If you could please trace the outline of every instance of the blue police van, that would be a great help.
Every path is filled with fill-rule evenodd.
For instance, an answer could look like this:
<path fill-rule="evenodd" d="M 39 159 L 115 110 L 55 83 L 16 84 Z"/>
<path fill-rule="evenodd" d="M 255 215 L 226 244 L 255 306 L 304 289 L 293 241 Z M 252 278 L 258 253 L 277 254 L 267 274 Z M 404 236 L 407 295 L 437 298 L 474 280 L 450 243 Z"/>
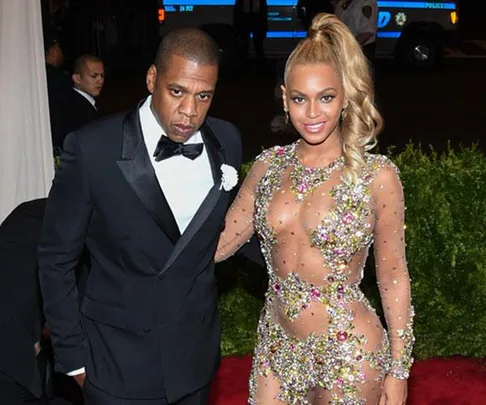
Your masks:
<path fill-rule="evenodd" d="M 393 57 L 405 64 L 422 68 L 432 67 L 442 58 L 444 46 L 456 35 L 459 15 L 456 3 L 450 0 L 428 2 L 414 1 L 378 0 L 378 26 L 376 52 L 376 57 Z M 220 46 L 226 63 L 230 63 L 237 48 L 238 39 L 233 28 L 233 11 L 235 0 L 162 0 L 159 12 L 160 31 L 161 35 L 173 28 L 188 26 L 198 26 L 210 34 Z M 266 0 L 268 7 L 268 21 L 269 29 L 265 43 L 265 52 L 268 57 L 285 58 L 295 46 L 298 41 L 305 37 L 306 33 L 299 18 L 302 11 L 298 9 L 297 0 Z"/>

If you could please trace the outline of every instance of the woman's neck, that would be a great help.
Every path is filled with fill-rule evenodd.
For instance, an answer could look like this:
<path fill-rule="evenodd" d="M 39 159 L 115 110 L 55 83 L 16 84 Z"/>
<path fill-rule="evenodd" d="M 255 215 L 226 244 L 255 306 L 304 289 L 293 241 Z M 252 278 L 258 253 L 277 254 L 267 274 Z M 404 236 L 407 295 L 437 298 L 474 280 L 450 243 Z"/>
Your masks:
<path fill-rule="evenodd" d="M 298 160 L 305 166 L 314 167 L 326 167 L 333 161 L 343 154 L 342 143 L 340 137 L 335 134 L 333 134 L 323 142 L 317 145 L 309 144 L 303 139 L 300 140 L 297 147 L 296 152 Z"/>

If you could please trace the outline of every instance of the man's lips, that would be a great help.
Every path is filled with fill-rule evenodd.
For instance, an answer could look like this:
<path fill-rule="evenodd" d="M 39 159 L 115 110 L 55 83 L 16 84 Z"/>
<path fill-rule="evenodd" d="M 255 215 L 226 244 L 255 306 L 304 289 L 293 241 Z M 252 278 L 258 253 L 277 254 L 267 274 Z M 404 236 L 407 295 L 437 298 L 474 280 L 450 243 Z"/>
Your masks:
<path fill-rule="evenodd" d="M 185 134 L 192 132 L 196 128 L 192 125 L 176 124 L 173 125 L 177 132 Z"/>

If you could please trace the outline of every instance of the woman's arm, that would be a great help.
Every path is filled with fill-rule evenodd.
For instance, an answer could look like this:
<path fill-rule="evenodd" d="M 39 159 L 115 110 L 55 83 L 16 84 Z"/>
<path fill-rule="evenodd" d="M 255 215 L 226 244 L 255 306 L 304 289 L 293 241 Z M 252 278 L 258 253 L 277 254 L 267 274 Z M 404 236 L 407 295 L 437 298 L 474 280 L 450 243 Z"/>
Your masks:
<path fill-rule="evenodd" d="M 374 249 L 378 284 L 391 342 L 392 360 L 391 367 L 388 374 L 397 379 L 403 380 L 408 378 L 412 362 L 412 350 L 414 342 L 413 329 L 413 308 L 411 302 L 411 291 L 409 274 L 407 268 L 405 248 L 404 198 L 402 185 L 398 176 L 398 170 L 390 164 L 380 169 L 372 185 L 372 190 L 376 220 L 374 232 Z"/>
<path fill-rule="evenodd" d="M 226 215 L 225 222 L 225 227 L 221 235 L 214 261 L 219 262 L 225 260 L 239 250 L 241 246 L 248 242 L 254 233 L 253 220 L 256 187 L 266 170 L 267 164 L 262 161 L 256 161 L 248 173 L 235 199 Z"/>

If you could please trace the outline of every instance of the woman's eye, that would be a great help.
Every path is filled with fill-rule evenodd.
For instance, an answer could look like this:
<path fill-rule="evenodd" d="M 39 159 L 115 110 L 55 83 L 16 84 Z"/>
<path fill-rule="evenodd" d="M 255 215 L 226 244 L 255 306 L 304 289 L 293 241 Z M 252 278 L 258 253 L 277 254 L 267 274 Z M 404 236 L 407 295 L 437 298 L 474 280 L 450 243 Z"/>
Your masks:
<path fill-rule="evenodd" d="M 326 95 L 322 97 L 322 100 L 327 103 L 331 101 L 336 97 L 332 95 Z"/>
<path fill-rule="evenodd" d="M 304 98 L 299 96 L 295 96 L 297 97 L 293 97 L 292 99 L 294 102 L 299 104 L 303 102 L 304 100 Z"/>

